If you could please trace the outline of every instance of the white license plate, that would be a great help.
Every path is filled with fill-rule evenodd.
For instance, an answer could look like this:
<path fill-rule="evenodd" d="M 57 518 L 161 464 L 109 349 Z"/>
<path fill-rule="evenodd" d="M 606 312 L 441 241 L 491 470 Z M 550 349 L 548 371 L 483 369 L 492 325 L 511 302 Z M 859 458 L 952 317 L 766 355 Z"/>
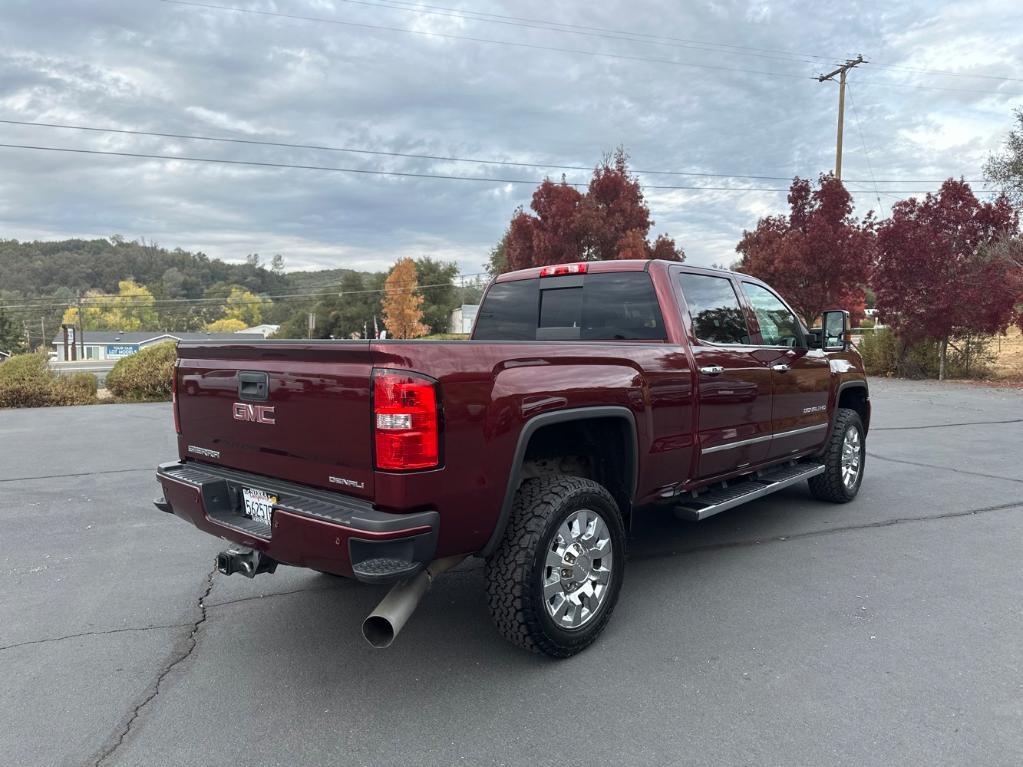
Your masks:
<path fill-rule="evenodd" d="M 277 497 L 260 490 L 242 488 L 244 511 L 245 515 L 256 521 L 270 525 L 273 506 L 277 501 Z"/>

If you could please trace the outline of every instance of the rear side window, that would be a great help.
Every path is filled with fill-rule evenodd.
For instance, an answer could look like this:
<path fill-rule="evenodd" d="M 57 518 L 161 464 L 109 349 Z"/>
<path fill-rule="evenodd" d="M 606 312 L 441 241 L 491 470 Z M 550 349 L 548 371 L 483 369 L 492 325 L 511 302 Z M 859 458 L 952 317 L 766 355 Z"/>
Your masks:
<path fill-rule="evenodd" d="M 537 323 L 538 279 L 532 279 L 494 284 L 487 292 L 476 321 L 473 338 L 479 340 L 535 340 Z"/>
<path fill-rule="evenodd" d="M 644 272 L 588 274 L 583 278 L 543 278 L 496 284 L 492 287 L 483 301 L 473 338 L 478 340 L 664 340 L 666 336 L 659 305 L 648 274 Z"/>
<path fill-rule="evenodd" d="M 681 273 L 680 278 L 681 286 L 691 318 L 695 335 L 701 341 L 718 344 L 750 345 L 751 341 L 746 319 L 731 281 L 727 278 L 687 273 Z"/>

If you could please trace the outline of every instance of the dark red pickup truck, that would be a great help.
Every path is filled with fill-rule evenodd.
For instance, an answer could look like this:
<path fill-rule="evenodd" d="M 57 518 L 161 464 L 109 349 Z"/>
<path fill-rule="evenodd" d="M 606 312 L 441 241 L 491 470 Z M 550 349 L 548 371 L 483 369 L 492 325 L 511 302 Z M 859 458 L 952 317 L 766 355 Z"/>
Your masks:
<path fill-rule="evenodd" d="M 489 285 L 470 341 L 283 341 L 179 344 L 174 407 L 180 459 L 157 470 L 165 494 L 156 505 L 235 545 L 218 556 L 219 571 L 253 576 L 284 563 L 375 583 L 397 584 L 363 626 L 367 639 L 382 647 L 390 643 L 436 575 L 468 555 L 484 558 L 489 608 L 502 635 L 525 648 L 565 658 L 591 643 L 607 623 L 621 589 L 626 559 L 626 530 L 638 508 L 698 520 L 801 481 L 822 501 L 852 501 L 862 480 L 870 404 L 862 363 L 847 339 L 848 314 L 825 311 L 820 330 L 807 330 L 773 289 L 750 276 L 662 261 L 617 261 L 561 265 L 504 274 Z"/>

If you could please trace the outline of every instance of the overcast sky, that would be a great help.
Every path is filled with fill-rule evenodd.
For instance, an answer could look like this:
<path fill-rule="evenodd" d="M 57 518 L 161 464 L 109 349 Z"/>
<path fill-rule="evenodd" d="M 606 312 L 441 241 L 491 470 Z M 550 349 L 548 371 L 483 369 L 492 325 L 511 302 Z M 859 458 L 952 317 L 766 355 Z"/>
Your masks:
<path fill-rule="evenodd" d="M 695 2 L 628 0 L 582 3 L 436 0 L 429 6 L 389 0 L 208 0 L 211 4 L 319 19 L 308 20 L 147 0 L 56 2 L 4 0 L 0 33 L 0 118 L 438 156 L 589 167 L 616 145 L 625 144 L 635 169 L 775 177 L 814 176 L 833 167 L 838 86 L 811 78 L 857 52 L 871 61 L 850 74 L 843 175 L 857 192 L 857 212 L 879 207 L 871 179 L 883 190 L 929 190 L 949 174 L 980 181 L 983 161 L 1002 142 L 1023 97 L 1023 4 L 1016 0 L 956 2 Z M 527 205 L 534 185 L 194 163 L 0 148 L 0 238 L 35 239 L 124 235 L 237 261 L 254 252 L 284 255 L 288 269 L 333 267 L 385 270 L 397 257 L 426 255 L 457 261 L 464 273 L 478 273 L 517 205 Z M 584 183 L 590 172 L 139 136 L 0 124 L 0 143 L 531 181 L 550 175 Z M 657 233 L 668 232 L 697 264 L 730 263 L 741 231 L 786 205 L 782 191 L 646 190 Z M 647 185 L 786 188 L 787 180 L 639 174 Z M 901 195 L 881 195 L 883 211 Z"/>

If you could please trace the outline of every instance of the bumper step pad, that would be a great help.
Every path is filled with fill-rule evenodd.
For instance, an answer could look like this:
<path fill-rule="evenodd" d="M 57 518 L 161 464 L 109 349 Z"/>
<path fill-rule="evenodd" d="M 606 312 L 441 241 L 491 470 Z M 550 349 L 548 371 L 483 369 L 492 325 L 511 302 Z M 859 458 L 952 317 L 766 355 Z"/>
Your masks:
<path fill-rule="evenodd" d="M 390 558 L 372 558 L 353 564 L 353 570 L 356 577 L 362 582 L 390 582 L 406 578 L 417 573 L 424 567 L 423 563 Z"/>
<path fill-rule="evenodd" d="M 747 480 L 739 481 L 734 484 L 716 487 L 683 501 L 675 507 L 674 512 L 678 518 L 690 521 L 698 521 L 758 498 L 765 496 L 789 486 L 823 473 L 824 465 L 816 463 L 794 463 L 766 470 Z"/>

